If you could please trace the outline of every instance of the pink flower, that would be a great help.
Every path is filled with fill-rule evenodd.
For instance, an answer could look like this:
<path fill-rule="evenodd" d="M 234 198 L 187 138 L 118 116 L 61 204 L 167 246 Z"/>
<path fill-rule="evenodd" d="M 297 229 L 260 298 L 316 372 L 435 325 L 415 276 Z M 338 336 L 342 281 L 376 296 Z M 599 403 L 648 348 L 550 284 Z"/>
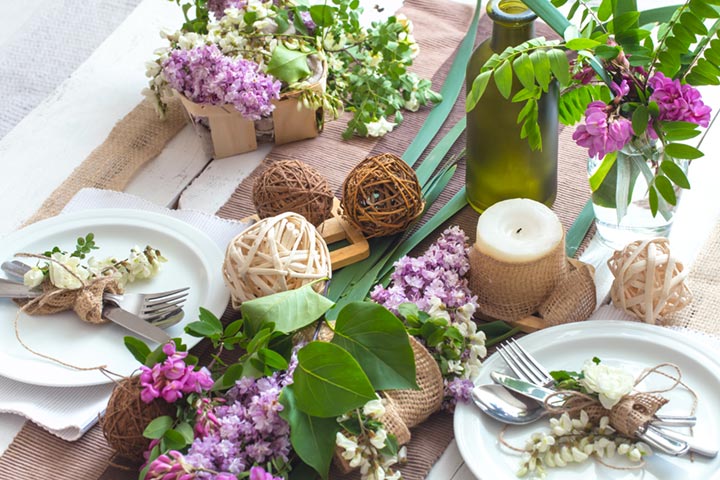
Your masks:
<path fill-rule="evenodd" d="M 267 472 L 261 467 L 255 466 L 250 469 L 250 473 L 249 480 L 283 480 L 279 477 L 275 477 L 271 474 Z"/>
<path fill-rule="evenodd" d="M 660 110 L 659 120 L 692 122 L 706 128 L 710 121 L 711 108 L 702 102 L 700 92 L 692 86 L 685 84 L 681 84 L 679 80 L 673 80 L 666 77 L 660 71 L 648 79 L 648 84 L 653 90 L 649 100 L 657 102 Z"/>
<path fill-rule="evenodd" d="M 620 150 L 629 142 L 633 134 L 631 121 L 621 116 L 609 117 L 607 110 L 608 106 L 604 102 L 594 101 L 589 104 L 585 114 L 585 124 L 579 126 L 573 134 L 573 138 L 579 146 L 587 148 L 590 157 L 604 157 L 607 153 Z"/>
<path fill-rule="evenodd" d="M 163 352 L 168 356 L 166 360 L 151 367 L 141 366 L 140 382 L 142 387 L 141 398 L 145 403 L 150 403 L 155 399 L 161 397 L 168 403 L 172 403 L 182 398 L 184 394 L 199 393 L 212 387 L 213 381 L 210 372 L 204 367 L 195 372 L 193 365 L 186 365 L 185 360 L 188 352 L 177 352 L 174 343 L 170 342 L 163 346 Z"/>

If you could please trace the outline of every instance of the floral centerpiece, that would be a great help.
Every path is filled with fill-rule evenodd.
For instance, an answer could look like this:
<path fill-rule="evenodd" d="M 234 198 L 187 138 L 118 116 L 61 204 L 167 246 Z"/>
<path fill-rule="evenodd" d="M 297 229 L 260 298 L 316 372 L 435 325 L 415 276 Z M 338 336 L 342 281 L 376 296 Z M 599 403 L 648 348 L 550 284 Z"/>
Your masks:
<path fill-rule="evenodd" d="M 403 120 L 402 109 L 415 111 L 422 105 L 440 101 L 440 96 L 431 90 L 431 83 L 408 70 L 419 50 L 412 33 L 412 23 L 401 14 L 365 27 L 360 22 L 361 11 L 356 0 L 335 0 L 312 6 L 301 1 L 227 0 L 195 0 L 188 2 L 177 0 L 187 20 L 178 32 L 162 34 L 170 42 L 148 66 L 148 75 L 151 79 L 147 93 L 156 100 L 158 111 L 165 112 L 165 101 L 172 88 L 197 104 L 231 105 L 249 119 L 266 118 L 275 107 L 275 100 L 288 95 L 298 98 L 301 105 L 312 110 L 320 108 L 336 119 L 344 109 L 353 113 L 344 135 L 382 136 Z"/>
<path fill-rule="evenodd" d="M 492 78 L 503 95 L 512 101 L 526 103 L 518 118 L 532 148 L 540 148 L 536 102 L 554 79 L 561 87 L 559 110 L 561 122 L 568 125 L 580 123 L 572 136 L 578 145 L 587 149 L 590 157 L 590 182 L 599 229 L 620 223 L 626 215 L 631 223 L 639 210 L 648 210 L 654 218 L 659 211 L 662 220 L 644 225 L 652 233 L 666 234 L 678 199 L 679 188 L 690 188 L 686 173 L 688 162 L 703 155 L 700 150 L 683 142 L 700 134 L 699 128 L 710 124 L 710 108 L 704 104 L 695 86 L 720 84 L 720 41 L 716 37 L 720 23 L 705 21 L 720 16 L 714 2 L 703 0 L 688 1 L 674 8 L 662 8 L 639 13 L 635 1 L 603 1 L 595 8 L 581 1 L 574 2 L 567 19 L 556 8 L 568 2 L 564 0 L 526 0 L 525 4 L 562 36 L 560 41 L 537 38 L 506 50 L 488 60 L 475 80 L 468 98 L 468 108 L 472 108 Z M 513 78 L 520 82 L 521 88 L 510 97 Z"/>
<path fill-rule="evenodd" d="M 401 314 L 403 321 L 384 306 L 373 302 L 350 302 L 341 309 L 335 322 L 326 322 L 324 315 L 333 303 L 313 290 L 312 285 L 244 302 L 241 307 L 242 319 L 224 325 L 209 312 L 201 309 L 200 319 L 185 326 L 189 334 L 207 339 L 213 345 L 211 361 L 202 364 L 178 339 L 152 351 L 139 340 L 126 336 L 126 346 L 142 364 L 135 396 L 149 405 L 159 402 L 175 413 L 133 422 L 144 426 L 146 461 L 139 478 L 145 480 L 192 478 L 222 480 L 245 478 L 264 480 L 327 477 L 332 460 L 343 469 L 359 468 L 362 479 L 400 479 L 396 465 L 407 460 L 404 445 L 409 439 L 407 412 L 417 413 L 419 402 L 429 406 L 428 415 L 442 406 L 451 411 L 456 401 L 469 401 L 470 377 L 476 373 L 485 353 L 485 335 L 471 320 L 475 304 L 463 278 L 468 268 L 466 236 L 456 227 L 449 229 L 419 258 L 404 257 L 397 262 L 392 287 L 378 287 L 372 296 Z M 419 302 L 417 283 L 423 274 L 432 288 Z M 127 410 L 108 411 L 104 425 L 117 424 L 112 418 L 128 416 Z M 413 391 L 412 406 L 405 406 L 397 390 Z M 437 374 L 417 370 L 429 360 Z M 118 441 L 127 444 L 128 432 L 119 432 Z M 429 377 L 440 384 L 426 389 Z M 104 431 L 111 445 L 114 432 Z"/>

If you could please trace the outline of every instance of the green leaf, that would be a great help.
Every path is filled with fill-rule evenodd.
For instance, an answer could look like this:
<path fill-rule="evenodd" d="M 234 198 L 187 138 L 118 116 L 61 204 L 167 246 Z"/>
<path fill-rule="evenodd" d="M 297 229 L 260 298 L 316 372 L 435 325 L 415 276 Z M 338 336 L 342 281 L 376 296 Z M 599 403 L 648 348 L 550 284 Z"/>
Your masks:
<path fill-rule="evenodd" d="M 219 319 L 210 311 L 200 306 L 199 311 L 199 317 L 200 321 L 204 322 L 214 328 L 217 333 L 222 334 L 223 330 L 223 326 Z"/>
<path fill-rule="evenodd" d="M 466 99 L 466 112 L 469 112 L 473 110 L 484 93 L 489 82 L 492 71 L 488 70 L 478 75 L 474 80 L 469 94 Z"/>
<path fill-rule="evenodd" d="M 316 321 L 333 305 L 332 301 L 313 290 L 313 284 L 307 284 L 299 288 L 274 294 L 244 302 L 241 306 L 242 315 L 245 320 L 248 335 L 254 335 L 264 324 L 275 323 L 275 330 L 284 333 L 290 333 L 306 326 Z"/>
<path fill-rule="evenodd" d="M 610 171 L 614 164 L 617 158 L 617 152 L 610 152 L 604 157 L 602 162 L 600 166 L 592 175 L 589 179 L 590 186 L 593 193 L 598 190 Z"/>
<path fill-rule="evenodd" d="M 592 200 L 589 200 L 585 205 L 580 213 L 566 234 L 566 256 L 573 258 L 577 252 L 588 231 L 594 222 L 595 218 Z"/>
<path fill-rule="evenodd" d="M 278 415 L 290 424 L 290 440 L 294 451 L 305 464 L 309 465 L 320 474 L 323 479 L 328 478 L 330 464 L 334 455 L 336 434 L 341 428 L 335 418 L 321 418 L 311 416 L 301 411 L 297 404 L 294 386 L 290 385 L 284 388 L 278 401 L 284 406 Z"/>
<path fill-rule="evenodd" d="M 298 408 L 309 415 L 320 417 L 337 417 L 376 398 L 375 390 L 368 378 L 356 360 L 346 351 L 335 344 L 315 341 L 308 344 L 298 351 L 298 364 L 294 373 L 294 388 Z"/>
<path fill-rule="evenodd" d="M 229 367 L 221 377 L 216 380 L 212 388 L 213 391 L 224 390 L 233 386 L 237 380 L 239 380 L 243 375 L 244 365 L 241 363 L 235 363 Z"/>
<path fill-rule="evenodd" d="M 311 73 L 310 69 L 307 63 L 307 57 L 309 53 L 295 50 L 290 50 L 280 43 L 275 49 L 269 62 L 267 68 L 267 72 L 280 80 L 290 84 L 294 83 L 307 76 Z"/>
<path fill-rule="evenodd" d="M 720 13 L 712 7 L 702 0 L 690 0 L 689 5 L 691 11 L 701 17 L 706 18 L 716 18 L 720 17 Z"/>
<path fill-rule="evenodd" d="M 272 350 L 267 348 L 261 348 L 258 352 L 258 357 L 267 365 L 271 367 L 276 370 L 284 370 L 288 368 L 288 362 L 283 356 Z"/>
<path fill-rule="evenodd" d="M 576 38 L 571 40 L 566 43 L 566 48 L 577 51 L 581 50 L 592 49 L 602 44 L 595 40 L 590 39 L 580 37 L 582 38 Z"/>
<path fill-rule="evenodd" d="M 164 433 L 163 437 L 164 448 L 168 450 L 180 450 L 188 445 L 183 435 L 179 432 L 173 429 L 169 429 Z"/>
<path fill-rule="evenodd" d="M 196 321 L 190 323 L 185 326 L 185 332 L 193 336 L 198 337 L 206 337 L 210 338 L 216 335 L 218 336 L 222 334 L 222 328 L 219 333 L 213 326 L 207 323 L 200 321 Z"/>
<path fill-rule="evenodd" d="M 664 160 L 660 166 L 663 173 L 665 173 L 670 180 L 681 188 L 688 189 L 690 188 L 690 184 L 688 179 L 682 168 L 674 162 L 668 160 Z"/>
<path fill-rule="evenodd" d="M 187 422 L 183 422 L 175 427 L 175 431 L 181 434 L 186 443 L 186 445 L 191 443 L 194 439 L 194 434 L 193 427 Z"/>
<path fill-rule="evenodd" d="M 547 52 L 549 58 L 551 69 L 553 74 L 560 84 L 561 88 L 570 82 L 570 75 L 569 71 L 570 67 L 567 57 L 563 51 L 556 49 L 552 49 Z"/>
<path fill-rule="evenodd" d="M 643 134 L 646 130 L 648 125 L 649 117 L 649 112 L 647 108 L 643 105 L 639 105 L 633 113 L 632 118 L 632 126 L 634 134 L 639 136 Z"/>
<path fill-rule="evenodd" d="M 347 305 L 340 311 L 334 328 L 335 332 L 332 342 L 348 351 L 358 362 L 370 380 L 375 390 L 404 389 L 418 389 L 416 382 L 414 354 L 404 325 L 397 317 L 384 307 L 372 302 L 354 302 Z"/>
<path fill-rule="evenodd" d="M 536 79 L 543 91 L 547 91 L 549 83 L 552 79 L 552 72 L 549 57 L 546 51 L 540 50 L 536 50 L 530 54 L 530 58 L 532 61 Z"/>
<path fill-rule="evenodd" d="M 172 428 L 174 421 L 173 417 L 167 416 L 161 416 L 154 419 L 147 425 L 143 432 L 143 437 L 151 439 L 158 439 L 162 438 L 165 433 Z"/>
<path fill-rule="evenodd" d="M 535 87 L 535 75 L 532 61 L 527 53 L 521 53 L 513 62 L 513 68 L 515 75 L 523 86 L 528 89 L 531 89 Z"/>
<path fill-rule="evenodd" d="M 311 6 L 309 10 L 311 15 L 312 19 L 317 26 L 321 27 L 325 27 L 333 25 L 335 15 L 337 8 L 330 6 L 321 4 Z"/>
<path fill-rule="evenodd" d="M 680 143 L 670 143 L 665 146 L 665 153 L 670 156 L 674 158 L 683 159 L 696 159 L 702 157 L 704 154 L 696 148 L 692 147 L 692 146 Z"/>
<path fill-rule="evenodd" d="M 654 186 L 650 186 L 648 193 L 648 197 L 649 203 L 651 209 L 651 213 L 653 217 L 657 214 L 658 210 L 658 205 L 659 203 L 657 191 Z"/>
<path fill-rule="evenodd" d="M 676 195 L 672 183 L 666 176 L 662 175 L 657 175 L 655 178 L 655 185 L 657 189 L 661 195 L 668 203 L 672 205 L 676 205 L 677 201 Z"/>
<path fill-rule="evenodd" d="M 124 343 L 126 347 L 130 352 L 136 360 L 138 360 L 144 366 L 148 356 L 151 352 L 150 348 L 142 341 L 134 337 L 130 336 L 124 336 Z"/>
<path fill-rule="evenodd" d="M 504 98 L 508 99 L 510 95 L 512 87 L 512 67 L 510 61 L 504 61 L 494 70 L 494 79 L 497 89 Z"/>

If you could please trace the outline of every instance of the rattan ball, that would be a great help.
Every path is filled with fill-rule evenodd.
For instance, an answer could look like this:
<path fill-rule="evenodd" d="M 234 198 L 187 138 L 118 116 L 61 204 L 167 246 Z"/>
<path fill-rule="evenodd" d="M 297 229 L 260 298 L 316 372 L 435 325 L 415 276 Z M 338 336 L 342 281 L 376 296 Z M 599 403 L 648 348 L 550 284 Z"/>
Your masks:
<path fill-rule="evenodd" d="M 140 394 L 141 389 L 139 376 L 122 379 L 114 389 L 108 403 L 105 414 L 100 421 L 103 433 L 109 446 L 119 455 L 131 459 L 138 459 L 148 448 L 150 440 L 143 436 L 143 431 L 150 422 L 157 417 L 164 415 L 172 415 L 175 411 L 175 407 L 161 399 L 157 399 L 148 404 L 142 401 Z"/>
<path fill-rule="evenodd" d="M 326 179 L 315 169 L 300 161 L 294 160 L 285 160 L 274 163 L 268 168 L 256 179 L 253 189 L 253 202 L 260 218 L 265 218 L 287 212 L 294 212 L 303 216 L 316 227 L 330 217 L 334 196 Z"/>
<path fill-rule="evenodd" d="M 314 226 L 299 214 L 290 212 L 261 220 L 250 227 L 234 238 L 227 247 L 223 270 L 224 281 L 230 290 L 233 308 L 238 309 L 242 302 L 272 294 L 295 289 L 316 280 L 331 277 L 330 255 L 325 241 Z M 316 282 L 313 287 L 319 293 L 324 287 L 324 282 Z"/>
<path fill-rule="evenodd" d="M 408 164 L 395 155 L 388 153 L 368 158 L 355 167 L 344 181 L 342 202 L 344 215 L 369 238 L 390 235 L 404 231 L 423 211 L 424 205 L 420 186 L 416 174 Z"/>
<path fill-rule="evenodd" d="M 691 294 L 684 281 L 687 275 L 682 264 L 672 256 L 668 240 L 664 237 L 647 240 L 639 240 L 629 244 L 621 251 L 616 251 L 608 261 L 608 265 L 615 278 L 611 290 L 611 297 L 614 305 L 636 316 L 647 323 L 655 324 L 666 316 L 683 308 L 691 302 Z"/>

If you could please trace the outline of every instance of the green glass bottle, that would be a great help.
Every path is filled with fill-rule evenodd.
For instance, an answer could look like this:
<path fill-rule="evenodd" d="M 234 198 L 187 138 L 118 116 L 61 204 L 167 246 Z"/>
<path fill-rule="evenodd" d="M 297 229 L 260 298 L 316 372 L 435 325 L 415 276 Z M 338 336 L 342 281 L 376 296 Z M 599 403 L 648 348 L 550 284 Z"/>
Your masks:
<path fill-rule="evenodd" d="M 473 110 L 467 113 L 466 144 L 466 185 L 468 202 L 479 213 L 499 201 L 511 198 L 529 198 L 551 206 L 555 199 L 557 190 L 558 118 L 558 86 L 553 82 L 538 103 L 538 118 L 542 139 L 542 150 L 532 151 L 526 139 L 520 137 L 521 124 L 516 123 L 518 115 L 525 102 L 514 103 L 500 95 L 492 78 L 484 94 Z M 492 36 L 477 47 L 469 61 L 466 74 L 466 87 L 468 92 L 484 63 L 495 53 L 500 53 L 509 46 L 515 46 L 534 37 L 534 22 L 536 15 L 519 0 L 490 0 L 487 6 L 488 15 L 493 21 Z M 522 87 L 515 78 L 510 98 Z"/>

